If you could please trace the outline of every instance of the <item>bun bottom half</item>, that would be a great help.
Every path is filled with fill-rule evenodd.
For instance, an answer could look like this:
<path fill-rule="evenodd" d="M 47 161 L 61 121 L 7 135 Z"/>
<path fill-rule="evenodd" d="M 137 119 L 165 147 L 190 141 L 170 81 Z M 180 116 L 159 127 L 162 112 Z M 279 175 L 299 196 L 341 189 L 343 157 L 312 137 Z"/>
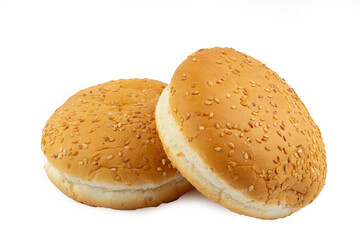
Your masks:
<path fill-rule="evenodd" d="M 106 186 L 93 186 L 89 183 L 80 181 L 75 181 L 66 176 L 59 171 L 48 162 L 45 162 L 45 169 L 48 176 L 52 183 L 61 191 L 66 195 L 74 200 L 87 205 L 95 207 L 103 207 L 121 210 L 131 210 L 148 207 L 155 207 L 163 203 L 167 203 L 177 199 L 191 189 L 192 189 L 192 185 L 183 177 L 179 176 L 159 186 L 152 188 L 131 188 L 123 187 L 120 189 L 113 189 L 112 186 L 104 187 Z"/>
<path fill-rule="evenodd" d="M 196 151 L 190 147 L 181 132 L 179 127 L 171 114 L 169 103 L 169 86 L 163 92 L 159 99 L 156 109 L 156 123 L 160 138 L 164 147 L 166 153 L 171 162 L 191 184 L 205 196 L 232 211 L 240 214 L 263 219 L 274 219 L 288 216 L 298 210 L 289 207 L 282 204 L 278 205 L 270 205 L 262 202 L 258 202 L 248 198 L 241 192 L 234 189 L 223 181 L 210 170 Z"/>

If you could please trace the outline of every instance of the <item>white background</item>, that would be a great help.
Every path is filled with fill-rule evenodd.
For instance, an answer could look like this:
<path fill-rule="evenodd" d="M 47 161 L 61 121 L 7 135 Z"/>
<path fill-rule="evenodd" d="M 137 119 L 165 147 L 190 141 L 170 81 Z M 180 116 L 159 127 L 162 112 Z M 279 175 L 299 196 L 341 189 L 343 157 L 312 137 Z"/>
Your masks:
<path fill-rule="evenodd" d="M 359 209 L 360 129 L 359 125 L 360 37 L 360 1 L 194 1 L 0 1 L 0 185 L 0 239 L 227 239 L 328 239 L 332 238 L 359 239 Z M 157 207 L 132 211 L 120 211 L 90 207 L 78 203 L 65 196 L 53 186 L 47 178 L 43 166 L 45 159 L 40 149 L 41 131 L 50 115 L 69 97 L 80 89 L 114 79 L 122 78 L 145 77 L 169 82 L 175 69 L 187 56 L 198 49 L 216 46 L 229 46 L 255 57 L 277 72 L 297 91 L 322 131 L 327 150 L 328 172 L 326 185 L 319 197 L 310 205 L 289 217 L 272 221 L 260 220 L 235 214 L 212 202 L 194 190 L 177 201 Z"/>

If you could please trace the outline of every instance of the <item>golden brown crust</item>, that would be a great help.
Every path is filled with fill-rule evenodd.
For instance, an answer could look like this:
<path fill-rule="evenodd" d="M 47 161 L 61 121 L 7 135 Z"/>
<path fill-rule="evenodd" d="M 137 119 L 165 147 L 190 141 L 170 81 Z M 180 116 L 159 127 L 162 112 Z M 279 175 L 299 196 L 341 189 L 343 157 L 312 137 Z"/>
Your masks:
<path fill-rule="evenodd" d="M 146 79 L 131 79 L 125 80 L 112 81 L 88 88 L 80 91 L 68 99 L 49 119 L 44 129 L 41 143 L 44 153 L 51 164 L 61 172 L 84 181 L 93 182 L 115 186 L 123 185 L 129 187 L 148 185 L 157 186 L 179 175 L 166 157 L 155 126 L 154 115 L 155 106 L 158 98 L 166 84 L 158 81 Z"/>
<path fill-rule="evenodd" d="M 314 122 L 303 103 L 292 88 L 274 72 L 260 62 L 253 58 L 229 48 L 214 48 L 199 51 L 189 56 L 177 69 L 170 84 L 170 101 L 171 112 L 191 148 L 196 150 L 209 168 L 218 176 L 235 189 L 243 192 L 248 197 L 256 201 L 271 204 L 283 204 L 298 209 L 308 204 L 314 200 L 324 186 L 326 173 L 326 163 L 325 148 L 319 128 Z"/>
<path fill-rule="evenodd" d="M 186 141 L 172 115 L 169 106 L 169 87 L 166 87 L 158 101 L 156 109 L 156 123 L 160 138 L 163 143 L 165 151 L 172 163 L 193 186 L 207 197 L 234 212 L 254 217 L 265 219 L 274 219 L 287 216 L 299 209 L 289 207 L 282 204 L 276 205 L 272 205 L 261 202 L 258 202 L 246 197 L 243 192 L 235 190 L 234 188 L 222 180 L 209 169 L 196 151 L 189 146 L 188 141 Z"/>
<path fill-rule="evenodd" d="M 62 175 L 53 168 L 46 164 L 46 172 L 49 178 L 54 185 L 67 196 L 79 202 L 96 207 L 104 207 L 122 210 L 131 210 L 141 208 L 158 206 L 162 203 L 165 203 L 173 201 L 177 199 L 191 189 L 192 185 L 187 180 L 181 176 L 162 185 L 153 189 L 148 189 L 145 191 L 141 189 L 124 190 L 113 190 L 108 188 L 98 187 L 93 187 L 89 185 L 73 182 Z"/>

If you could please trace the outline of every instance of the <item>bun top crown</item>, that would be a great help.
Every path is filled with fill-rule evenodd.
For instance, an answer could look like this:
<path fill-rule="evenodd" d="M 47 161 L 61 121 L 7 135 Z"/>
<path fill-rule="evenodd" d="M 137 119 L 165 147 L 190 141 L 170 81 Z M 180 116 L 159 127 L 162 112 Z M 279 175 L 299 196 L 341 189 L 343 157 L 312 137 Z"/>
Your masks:
<path fill-rule="evenodd" d="M 192 149 L 198 153 L 205 163 L 215 174 L 229 185 L 254 200 L 271 204 L 283 204 L 296 208 L 304 206 L 314 200 L 324 186 L 326 171 L 325 148 L 319 128 L 314 122 L 306 108 L 293 89 L 281 78 L 264 64 L 249 56 L 229 48 L 202 49 L 191 55 L 178 67 L 171 80 L 169 102 L 172 114 Z"/>
<path fill-rule="evenodd" d="M 112 81 L 82 90 L 71 97 L 58 109 L 54 113 L 48 121 L 44 129 L 41 143 L 43 151 L 50 163 L 60 171 L 70 176 L 86 181 L 100 183 L 117 186 L 122 185 L 129 187 L 134 187 L 144 185 L 158 185 L 179 174 L 171 165 L 165 154 L 156 129 L 154 117 L 154 112 L 157 101 L 166 84 L 158 81 L 146 79 L 130 79 L 124 80 Z"/>

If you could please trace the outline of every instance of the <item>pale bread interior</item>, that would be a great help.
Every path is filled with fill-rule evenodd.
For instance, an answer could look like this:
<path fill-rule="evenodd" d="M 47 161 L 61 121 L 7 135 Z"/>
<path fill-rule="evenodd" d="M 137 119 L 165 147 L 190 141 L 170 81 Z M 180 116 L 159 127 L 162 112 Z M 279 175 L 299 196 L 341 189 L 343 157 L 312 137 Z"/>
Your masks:
<path fill-rule="evenodd" d="M 192 188 L 191 184 L 184 178 L 180 175 L 175 177 L 164 183 L 158 186 L 150 186 L 150 185 L 134 187 L 118 186 L 114 187 L 114 186 L 89 182 L 67 176 L 58 170 L 47 161 L 45 164 L 45 169 L 49 178 L 59 190 L 75 200 L 91 206 L 96 206 L 107 207 L 117 209 L 127 210 L 153 206 L 156 206 L 164 202 L 168 202 L 173 201 Z"/>

